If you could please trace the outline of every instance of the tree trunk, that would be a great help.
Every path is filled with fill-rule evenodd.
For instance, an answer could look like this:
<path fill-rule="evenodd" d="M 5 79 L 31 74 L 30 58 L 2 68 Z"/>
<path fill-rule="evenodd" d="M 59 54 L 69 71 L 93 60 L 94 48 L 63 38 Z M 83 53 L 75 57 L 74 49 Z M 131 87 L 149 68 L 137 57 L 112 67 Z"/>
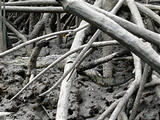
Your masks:
<path fill-rule="evenodd" d="M 112 65 L 112 61 L 110 61 L 104 64 L 103 65 L 103 76 L 106 77 L 112 77 L 112 72 L 113 66 Z M 113 7 L 114 7 L 117 2 L 117 0 L 103 0 L 102 7 L 104 9 L 107 11 L 111 11 Z M 103 56 L 106 56 L 112 53 L 112 46 L 105 46 L 107 47 L 103 47 L 103 54 L 102 52 Z M 104 40 L 109 41 L 113 39 L 105 33 L 102 33 L 102 38 L 103 42 Z"/>

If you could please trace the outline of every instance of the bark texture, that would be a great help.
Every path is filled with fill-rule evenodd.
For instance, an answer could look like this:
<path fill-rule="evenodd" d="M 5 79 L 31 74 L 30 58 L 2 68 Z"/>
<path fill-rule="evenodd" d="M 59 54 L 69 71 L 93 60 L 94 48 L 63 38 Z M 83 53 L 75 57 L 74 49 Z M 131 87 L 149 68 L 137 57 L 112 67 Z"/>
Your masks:
<path fill-rule="evenodd" d="M 113 68 L 112 61 L 108 62 L 104 64 L 103 65 L 103 76 L 106 77 L 110 77 L 108 78 L 112 77 L 112 72 Z M 102 8 L 107 11 L 111 11 L 116 4 L 117 2 L 117 0 L 103 0 L 102 4 Z M 103 56 L 106 56 L 112 53 L 112 46 L 107 46 L 103 48 Z M 106 33 L 102 33 L 102 37 L 103 41 L 108 41 L 113 39 L 108 35 Z"/>

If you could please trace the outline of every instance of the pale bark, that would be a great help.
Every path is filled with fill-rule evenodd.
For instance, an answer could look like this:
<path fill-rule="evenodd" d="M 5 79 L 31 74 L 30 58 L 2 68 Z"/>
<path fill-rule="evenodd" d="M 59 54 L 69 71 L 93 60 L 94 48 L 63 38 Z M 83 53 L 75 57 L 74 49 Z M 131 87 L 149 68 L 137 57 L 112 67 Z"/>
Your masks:
<path fill-rule="evenodd" d="M 129 51 L 125 50 L 124 51 L 116 52 L 109 55 L 105 56 L 101 58 L 99 58 L 90 62 L 89 63 L 84 65 L 85 66 L 82 65 L 79 69 L 78 71 L 80 71 L 78 72 L 82 71 L 93 68 L 99 65 L 112 60 L 113 58 L 122 56 Z"/>
<path fill-rule="evenodd" d="M 123 4 L 125 0 L 119 0 L 112 10 L 111 11 L 112 14 L 116 14 L 120 8 Z"/>
<path fill-rule="evenodd" d="M 14 33 L 15 33 L 17 37 L 23 41 L 24 43 L 27 42 L 27 38 L 20 32 L 16 29 L 9 23 L 6 21 L 5 22 L 5 23 L 8 29 L 9 29 Z M 27 46 L 25 46 L 27 53 L 28 56 L 30 52 L 30 48 Z M 6 52 L 6 51 L 5 50 L 5 52 Z"/>
<path fill-rule="evenodd" d="M 129 118 L 129 120 L 134 120 L 138 109 L 138 107 L 140 103 L 140 101 L 143 91 L 146 81 L 150 67 L 149 65 L 145 64 L 143 75 L 142 77 L 141 73 L 142 74 L 141 62 L 139 58 L 137 59 L 139 59 L 139 63 L 136 63 L 139 65 L 139 69 L 136 70 L 135 68 L 135 72 L 137 75 L 138 76 L 137 79 L 139 79 L 140 83 L 138 92 L 135 100 L 131 114 Z M 135 0 L 127 0 L 127 2 L 132 14 L 134 22 L 139 26 L 143 28 L 145 28 L 140 14 L 136 5 L 134 1 Z"/>
<path fill-rule="evenodd" d="M 62 81 L 60 94 L 58 104 L 57 112 L 56 116 L 56 120 L 67 120 L 68 112 L 68 102 L 70 94 L 70 90 L 71 88 L 72 82 L 75 78 L 76 73 L 76 69 L 73 69 L 73 71 L 69 72 L 68 76 L 65 77 L 63 81 Z M 88 29 L 84 29 L 84 30 L 79 31 L 75 36 L 74 40 L 70 49 L 70 50 L 74 50 L 75 49 L 81 45 L 82 45 L 84 39 L 86 35 L 86 30 Z M 74 59 L 75 60 L 78 60 L 77 55 L 78 54 L 74 54 L 70 56 L 67 61 L 67 64 L 65 65 L 64 74 L 68 72 L 72 67 L 75 63 Z M 82 21 L 80 25 L 81 26 L 83 26 L 88 23 L 84 21 Z M 95 4 L 97 4 L 96 1 Z M 69 62 L 72 61 L 71 63 Z"/>
<path fill-rule="evenodd" d="M 74 78 L 75 80 L 76 71 L 74 71 L 74 72 L 71 76 L 70 78 L 70 74 L 64 79 L 61 86 L 61 90 L 59 99 L 58 104 L 56 118 L 58 120 L 67 120 L 68 112 L 68 100 L 70 93 L 71 85 Z M 73 40 L 72 46 L 70 50 L 70 51 L 80 46 L 82 43 L 85 36 L 85 30 L 81 30 L 83 31 L 78 32 L 75 37 L 74 42 Z M 73 63 L 73 58 L 76 59 L 74 58 L 78 55 L 74 54 L 73 55 L 69 57 L 67 61 L 68 63 L 68 64 L 65 65 L 64 73 L 65 72 L 69 70 Z M 84 21 L 82 22 L 81 22 L 80 26 L 83 26 L 87 23 Z M 62 92 L 63 93 L 65 92 L 64 96 L 63 96 Z M 68 61 L 72 61 L 72 63 L 69 63 L 70 62 Z M 63 100 L 65 99 L 65 101 L 61 101 Z M 65 102 L 65 104 L 61 104 L 63 103 Z M 67 89 L 67 91 L 64 90 Z M 66 98 L 63 98 L 64 97 Z"/>
<path fill-rule="evenodd" d="M 143 4 L 144 6 L 150 9 L 155 10 L 160 10 L 160 6 L 158 5 L 147 4 Z"/>
<path fill-rule="evenodd" d="M 134 59 L 135 73 L 135 81 L 137 81 L 137 84 L 132 84 L 135 85 L 131 92 L 130 93 L 130 97 L 129 97 L 126 93 L 122 100 L 124 101 L 120 101 L 117 107 L 112 114 L 110 118 L 110 120 L 112 120 L 116 119 L 118 115 L 126 103 L 131 96 L 134 92 L 138 86 L 141 79 L 142 73 L 142 69 L 141 62 L 140 58 L 136 56 L 136 55 L 132 53 Z M 126 0 L 126 2 L 130 10 L 132 15 L 133 21 L 141 27 L 144 27 L 142 19 L 138 10 L 134 2 L 134 0 Z M 127 90 L 129 91 L 132 87 L 131 87 Z M 128 96 L 127 98 L 126 96 L 127 96 Z M 125 100 L 125 96 L 126 98 Z"/>
<path fill-rule="evenodd" d="M 29 40 L 34 38 L 38 36 L 40 33 L 43 28 L 44 30 L 44 25 L 46 20 L 50 17 L 51 14 L 49 13 L 44 13 L 42 19 L 38 21 L 39 22 L 35 25 L 33 30 L 29 36 Z"/>
<path fill-rule="evenodd" d="M 129 120 L 135 120 L 136 114 L 137 113 L 140 102 L 141 96 L 142 98 L 143 91 L 145 87 L 145 84 L 147 80 L 149 69 L 150 71 L 150 66 L 146 64 L 145 65 L 142 78 L 140 82 L 139 90 L 138 91 L 134 104 L 131 114 Z"/>
<path fill-rule="evenodd" d="M 36 7 L 30 6 L 32 7 L 22 6 L 6 6 L 5 9 L 6 11 L 13 12 L 43 12 L 41 13 L 46 12 L 52 12 L 61 13 L 65 12 L 62 7 L 50 7 L 52 6 L 44 7 Z M 3 7 L 2 8 L 3 10 Z"/>
<path fill-rule="evenodd" d="M 60 31 L 52 33 L 38 37 L 30 40 L 15 47 L 11 49 L 7 50 L 2 53 L 0 53 L 0 58 L 4 56 L 9 54 L 10 53 L 15 52 L 15 51 L 20 49 L 26 46 L 39 41 L 46 38 L 55 38 L 57 35 L 62 34 L 68 34 L 66 33 L 70 34 L 74 34 L 79 31 L 87 27 L 88 26 L 81 26 L 83 27 L 72 30 L 68 30 Z"/>
<path fill-rule="evenodd" d="M 103 76 L 106 77 L 110 77 L 111 79 L 112 75 L 112 72 L 113 68 L 112 61 L 110 61 L 104 64 L 103 65 Z M 117 2 L 117 0 L 103 0 L 102 5 L 102 9 L 103 9 L 107 11 L 111 11 L 116 4 Z M 103 54 L 102 52 L 103 56 L 106 56 L 112 53 L 112 46 L 107 46 L 103 48 Z M 104 40 L 107 41 L 112 40 L 112 38 L 106 34 L 104 33 L 101 34 L 103 42 Z"/>
<path fill-rule="evenodd" d="M 53 62 L 47 67 L 33 78 L 31 81 L 32 82 L 27 83 L 16 95 L 12 97 L 10 101 L 14 99 L 20 94 L 30 85 L 35 81 L 47 71 L 52 67 L 67 57 L 72 54 L 84 48 L 86 45 L 83 45 L 78 48 L 74 50 L 70 51 L 66 53 L 62 56 Z M 102 46 L 100 47 L 108 45 L 117 44 L 117 42 L 113 41 L 114 42 L 110 41 L 112 42 L 106 41 L 102 42 L 99 42 L 93 43 L 92 47 L 96 47 L 100 46 L 98 47 Z"/>
<path fill-rule="evenodd" d="M 153 19 L 154 20 L 160 24 L 160 16 L 154 12 L 150 9 L 141 4 L 137 2 L 136 3 L 136 4 L 140 11 L 142 12 Z"/>
<path fill-rule="evenodd" d="M 25 1 L 16 1 L 12 2 L 14 1 L 5 3 L 6 6 L 22 6 L 35 5 L 59 5 L 59 3 L 55 0 L 44 0 L 46 1 L 42 0 L 37 0 L 39 1 L 35 0 L 29 0 Z"/>
<path fill-rule="evenodd" d="M 124 29 L 119 25 L 111 19 L 100 13 L 96 11 L 90 7 L 88 6 L 92 6 L 84 2 L 78 1 L 67 1 L 63 0 L 65 1 L 61 1 L 66 10 L 67 10 L 70 12 L 72 12 L 77 15 L 83 18 L 87 21 L 95 25 L 100 29 L 111 36 L 117 40 L 124 46 L 134 53 L 150 65 L 158 72 L 159 72 L 160 68 L 160 56 L 149 46 L 140 40 L 140 39 Z"/>
<path fill-rule="evenodd" d="M 15 32 L 16 36 L 24 42 L 27 42 L 27 38 L 20 32 L 9 23 L 6 21 L 5 22 L 5 23 L 8 29 L 10 29 L 14 34 Z"/>
<path fill-rule="evenodd" d="M 113 111 L 119 102 L 119 100 L 118 100 L 114 102 L 107 108 L 106 109 L 98 118 L 97 120 L 104 120 L 107 116 L 107 115 Z"/>
<path fill-rule="evenodd" d="M 144 28 L 139 27 L 139 26 L 132 23 L 124 19 L 114 15 L 113 14 L 102 9 L 96 8 L 98 7 L 93 7 L 92 5 L 86 4 L 86 5 L 95 10 L 98 12 L 99 12 L 112 19 L 127 30 L 132 33 L 138 36 L 139 37 L 140 37 L 151 43 L 156 44 L 154 45 L 159 46 L 160 44 L 160 40 L 159 42 L 160 36 L 160 34 L 158 34 L 152 31 L 148 30 Z"/>
<path fill-rule="evenodd" d="M 69 57 L 66 65 L 69 67 L 66 69 L 64 69 L 64 75 L 56 82 L 54 86 L 53 86 L 47 91 L 41 94 L 42 95 L 44 95 L 48 93 L 52 90 L 62 81 L 61 90 L 58 105 L 56 119 L 59 120 L 66 120 L 68 115 L 68 103 L 72 82 L 75 78 L 77 73 L 76 74 L 76 69 L 81 63 L 88 53 L 87 54 L 87 50 L 91 47 L 92 44 L 97 38 L 100 33 L 100 32 L 98 29 L 97 31 L 90 40 L 85 47 L 81 52 L 79 55 L 74 54 Z M 77 44 L 79 46 L 82 44 L 83 40 L 86 35 L 86 29 L 77 33 L 74 40 L 75 40 L 72 45 L 71 50 L 73 50 L 77 48 Z M 86 23 L 85 20 L 84 23 Z M 80 36 L 78 35 L 82 35 Z M 83 35 L 83 38 L 82 36 Z"/>

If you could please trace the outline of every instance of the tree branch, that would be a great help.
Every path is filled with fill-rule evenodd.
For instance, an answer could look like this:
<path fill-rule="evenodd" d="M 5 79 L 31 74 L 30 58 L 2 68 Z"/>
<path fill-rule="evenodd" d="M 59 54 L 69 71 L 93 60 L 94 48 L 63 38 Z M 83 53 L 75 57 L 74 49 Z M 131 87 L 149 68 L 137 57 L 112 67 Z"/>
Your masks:
<path fill-rule="evenodd" d="M 64 0 L 65 2 L 62 1 L 62 4 L 64 4 L 66 10 L 85 19 L 87 21 L 95 25 L 104 32 L 108 34 L 117 40 L 124 46 L 134 53 L 150 65 L 158 72 L 160 73 L 160 56 L 149 46 L 145 43 L 143 42 L 137 37 L 127 31 L 111 19 L 107 17 L 103 14 L 99 13 L 93 9 L 90 7 L 88 6 L 92 6 L 86 3 L 81 1 L 77 1 L 73 0 L 74 1 L 68 1 Z"/>

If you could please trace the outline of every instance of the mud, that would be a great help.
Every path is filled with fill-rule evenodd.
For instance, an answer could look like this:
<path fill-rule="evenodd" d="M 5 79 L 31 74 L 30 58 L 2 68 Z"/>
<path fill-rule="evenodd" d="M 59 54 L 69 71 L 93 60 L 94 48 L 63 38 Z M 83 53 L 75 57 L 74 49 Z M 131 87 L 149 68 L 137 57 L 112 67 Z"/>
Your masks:
<path fill-rule="evenodd" d="M 39 97 L 38 95 L 43 92 L 50 88 L 61 76 L 64 72 L 56 68 L 52 68 L 48 71 L 46 73 L 30 86 L 21 94 L 17 98 L 10 102 L 9 100 L 25 85 L 26 72 L 27 70 L 26 66 L 15 66 L 11 64 L 8 65 L 0 63 L 0 112 L 12 112 L 11 115 L 7 116 L 7 120 L 54 120 L 55 118 L 58 98 L 60 87 L 58 87 L 48 95 L 43 97 Z M 96 120 L 99 115 L 112 103 L 116 100 L 123 96 L 128 87 L 128 86 L 131 81 L 123 85 L 114 87 L 103 87 L 97 84 L 90 80 L 75 79 L 71 91 L 71 95 L 69 99 L 68 120 Z M 141 100 L 141 104 L 136 118 L 135 120 L 160 120 L 160 101 L 156 95 L 154 89 L 150 88 L 145 91 Z M 61 49 L 53 47 L 49 49 L 50 48 L 43 49 L 40 56 L 44 56 L 52 54 L 61 54 L 67 51 L 67 49 Z M 23 49 L 17 52 L 2 59 L 0 61 L 7 61 L 15 59 L 19 56 L 25 56 L 25 50 Z M 133 105 L 134 96 L 128 101 L 126 111 L 128 117 Z M 96 51 L 94 56 L 90 56 L 89 60 L 99 56 L 100 51 Z M 127 69 L 123 65 L 119 65 L 116 69 Z M 132 64 L 128 63 L 128 67 L 133 65 L 133 61 Z M 39 73 L 42 69 L 38 69 Z"/>

